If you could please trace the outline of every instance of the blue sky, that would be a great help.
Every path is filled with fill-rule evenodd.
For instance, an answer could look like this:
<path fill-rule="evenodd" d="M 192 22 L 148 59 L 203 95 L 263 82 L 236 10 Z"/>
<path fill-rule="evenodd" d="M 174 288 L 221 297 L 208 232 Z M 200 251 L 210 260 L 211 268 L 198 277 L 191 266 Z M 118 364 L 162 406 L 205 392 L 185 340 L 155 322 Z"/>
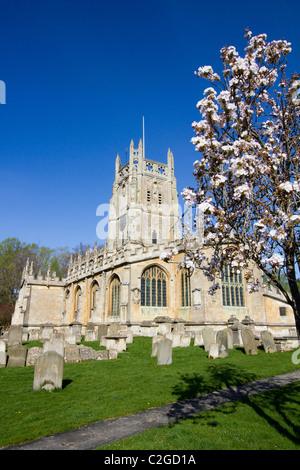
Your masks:
<path fill-rule="evenodd" d="M 205 81 L 195 78 L 194 71 L 201 65 L 211 65 L 220 72 L 219 50 L 225 45 L 234 45 L 242 55 L 245 46 L 244 31 L 247 26 L 254 34 L 266 33 L 269 40 L 285 38 L 292 43 L 288 72 L 300 71 L 300 2 L 296 0 L 243 2 L 239 1 L 165 0 L 118 0 L 112 1 L 90 0 L 0 0 L 0 40 L 1 48 L 0 79 L 6 83 L 6 104 L 0 106 L 0 240 L 13 236 L 29 243 L 33 242 L 53 248 L 61 246 L 73 248 L 81 242 L 93 244 L 96 239 L 96 226 L 100 219 L 96 215 L 97 206 L 109 202 L 114 176 L 115 157 L 119 153 L 123 165 L 127 160 L 126 152 L 132 138 L 137 146 L 142 134 L 142 117 L 145 116 L 146 157 L 166 163 L 169 146 L 174 154 L 178 191 L 194 183 L 193 163 L 198 157 L 190 140 L 193 135 L 191 123 L 200 118 L 196 105 L 207 85 Z"/>

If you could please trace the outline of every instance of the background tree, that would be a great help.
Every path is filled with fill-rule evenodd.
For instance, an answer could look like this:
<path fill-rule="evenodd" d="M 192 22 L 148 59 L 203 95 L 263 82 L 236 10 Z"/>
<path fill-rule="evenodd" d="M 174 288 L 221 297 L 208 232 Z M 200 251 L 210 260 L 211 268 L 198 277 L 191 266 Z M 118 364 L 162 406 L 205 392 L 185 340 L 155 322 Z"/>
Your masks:
<path fill-rule="evenodd" d="M 291 51 L 291 44 L 284 40 L 268 42 L 265 34 L 252 37 L 252 33 L 246 30 L 247 45 L 243 58 L 233 46 L 221 48 L 221 58 L 223 66 L 222 77 L 214 72 L 211 66 L 200 67 L 195 75 L 210 81 L 211 86 L 204 90 L 204 98 L 198 102 L 197 106 L 202 116 L 201 120 L 192 124 L 196 134 L 191 140 L 202 157 L 194 163 L 194 173 L 197 183 L 196 189 L 187 188 L 182 192 L 187 204 L 198 204 L 204 215 L 204 241 L 213 247 L 213 255 L 209 257 L 199 250 L 195 251 L 192 244 L 193 237 L 186 236 L 187 263 L 199 265 L 212 282 L 211 293 L 221 286 L 218 281 L 225 263 L 230 263 L 234 273 L 243 272 L 250 292 L 257 290 L 261 285 L 261 281 L 253 277 L 253 262 L 263 273 L 265 278 L 280 290 L 294 311 L 298 335 L 300 331 L 300 298 L 297 276 L 300 265 L 299 236 L 300 218 L 299 212 L 300 196 L 300 176 L 299 172 L 300 140 L 300 100 L 298 94 L 300 87 L 299 75 L 295 74 L 288 79 L 285 74 L 288 55 Z"/>
<path fill-rule="evenodd" d="M 16 238 L 7 238 L 0 243 L 0 305 L 10 306 L 14 304 L 17 298 L 20 286 L 23 270 L 28 259 L 33 265 L 35 274 L 41 273 L 45 275 L 49 267 L 52 272 L 55 271 L 58 277 L 63 277 L 67 274 L 68 264 L 71 254 L 68 248 L 61 248 L 53 249 L 35 244 L 27 244 Z"/>

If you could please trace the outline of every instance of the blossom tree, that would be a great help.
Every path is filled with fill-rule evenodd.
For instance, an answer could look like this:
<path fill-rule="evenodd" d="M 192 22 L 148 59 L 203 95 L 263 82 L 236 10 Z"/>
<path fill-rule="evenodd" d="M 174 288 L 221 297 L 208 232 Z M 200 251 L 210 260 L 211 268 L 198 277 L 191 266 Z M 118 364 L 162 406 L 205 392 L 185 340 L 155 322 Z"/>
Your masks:
<path fill-rule="evenodd" d="M 220 286 L 218 280 L 225 264 L 230 263 L 234 273 L 243 272 L 249 292 L 257 291 L 261 285 L 261 280 L 255 278 L 253 268 L 254 264 L 261 270 L 266 280 L 278 288 L 294 311 L 298 336 L 300 332 L 300 295 L 297 280 L 297 271 L 300 267 L 300 214 L 300 174 L 299 170 L 300 156 L 300 75 L 286 76 L 287 57 L 291 50 L 291 44 L 284 40 L 268 42 L 265 33 L 253 37 L 251 31 L 246 30 L 247 45 L 244 56 L 240 56 L 234 46 L 221 48 L 223 68 L 222 77 L 215 73 L 211 66 L 200 67 L 195 74 L 209 81 L 210 85 L 204 92 L 204 97 L 197 104 L 202 119 L 192 124 L 195 134 L 191 141 L 201 156 L 194 164 L 194 173 L 197 183 L 195 188 L 186 188 L 183 193 L 186 204 L 197 204 L 204 214 L 204 242 L 213 248 L 211 257 L 193 247 L 192 239 L 188 238 L 186 263 L 200 266 L 212 282 L 211 294 Z"/>

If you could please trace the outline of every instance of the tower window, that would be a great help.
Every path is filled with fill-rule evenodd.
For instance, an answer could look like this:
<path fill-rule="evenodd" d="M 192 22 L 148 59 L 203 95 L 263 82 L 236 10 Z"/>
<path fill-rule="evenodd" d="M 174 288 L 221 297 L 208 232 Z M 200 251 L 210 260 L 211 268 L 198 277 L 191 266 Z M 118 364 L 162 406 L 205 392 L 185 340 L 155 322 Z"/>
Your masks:
<path fill-rule="evenodd" d="M 151 202 L 151 194 L 150 190 L 147 190 L 147 202 Z"/>
<path fill-rule="evenodd" d="M 158 204 L 161 205 L 162 203 L 162 195 L 160 192 L 158 195 Z"/>

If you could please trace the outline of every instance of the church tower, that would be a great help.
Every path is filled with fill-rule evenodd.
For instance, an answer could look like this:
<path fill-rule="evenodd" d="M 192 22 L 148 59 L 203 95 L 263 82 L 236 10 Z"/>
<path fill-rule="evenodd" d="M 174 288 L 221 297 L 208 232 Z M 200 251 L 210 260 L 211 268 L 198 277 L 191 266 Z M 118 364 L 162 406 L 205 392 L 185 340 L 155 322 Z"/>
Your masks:
<path fill-rule="evenodd" d="M 172 152 L 168 149 L 167 164 L 157 162 L 144 157 L 143 140 L 141 138 L 136 149 L 132 139 L 129 151 L 129 160 L 123 167 L 118 154 L 115 162 L 115 178 L 110 202 L 108 232 L 106 244 L 108 252 L 129 244 L 148 246 L 155 244 L 167 244 L 181 239 L 181 234 L 179 226 L 179 210 L 176 180 L 174 174 L 174 160 Z"/>

